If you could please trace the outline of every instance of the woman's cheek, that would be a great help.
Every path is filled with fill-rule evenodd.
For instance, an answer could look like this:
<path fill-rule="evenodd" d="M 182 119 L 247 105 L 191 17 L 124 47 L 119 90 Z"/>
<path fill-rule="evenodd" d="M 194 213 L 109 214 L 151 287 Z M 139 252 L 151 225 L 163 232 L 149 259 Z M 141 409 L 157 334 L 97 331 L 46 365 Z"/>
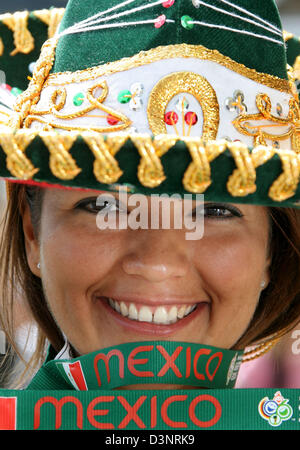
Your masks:
<path fill-rule="evenodd" d="M 104 233 L 90 226 L 83 231 L 78 226 L 57 229 L 55 233 L 50 233 L 42 239 L 41 252 L 41 256 L 43 283 L 47 285 L 49 296 L 52 291 L 55 301 L 59 301 L 62 297 L 64 302 L 72 303 L 77 298 L 84 296 L 92 290 L 93 286 L 98 286 L 112 270 L 119 258 L 124 236 L 118 235 L 114 233 Z"/>

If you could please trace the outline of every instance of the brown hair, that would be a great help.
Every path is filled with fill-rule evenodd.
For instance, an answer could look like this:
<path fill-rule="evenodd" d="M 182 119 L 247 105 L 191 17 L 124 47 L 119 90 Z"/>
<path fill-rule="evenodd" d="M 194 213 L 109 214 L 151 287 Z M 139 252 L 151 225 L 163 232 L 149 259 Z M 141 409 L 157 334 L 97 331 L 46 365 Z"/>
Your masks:
<path fill-rule="evenodd" d="M 32 315 L 38 326 L 38 333 L 36 349 L 26 368 L 36 368 L 42 361 L 44 357 L 46 339 L 50 342 L 56 351 L 60 350 L 64 342 L 63 336 L 48 308 L 43 291 L 41 279 L 33 274 L 28 266 L 26 254 L 22 221 L 22 215 L 26 201 L 29 205 L 33 226 L 38 240 L 39 227 L 44 189 L 11 183 L 0 253 L 2 309 L 1 322 L 14 351 L 18 352 L 14 342 L 13 307 L 15 287 L 20 288 L 24 299 L 28 302 Z M 269 250 L 272 258 L 270 270 L 270 282 L 268 286 L 262 293 L 255 313 L 246 331 L 236 344 L 234 348 L 243 348 L 261 340 L 266 339 L 275 333 L 283 333 L 292 329 L 300 319 L 300 210 L 285 208 L 272 208 L 268 208 L 271 221 L 270 246 Z"/>

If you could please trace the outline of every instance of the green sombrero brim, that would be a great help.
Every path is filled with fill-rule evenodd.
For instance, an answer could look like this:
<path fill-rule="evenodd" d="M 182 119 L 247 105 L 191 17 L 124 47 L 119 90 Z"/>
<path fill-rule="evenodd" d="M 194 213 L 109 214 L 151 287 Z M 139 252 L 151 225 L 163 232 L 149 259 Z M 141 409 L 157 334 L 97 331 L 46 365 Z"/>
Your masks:
<path fill-rule="evenodd" d="M 252 149 L 242 146 L 241 152 L 234 148 L 232 143 L 214 143 L 215 156 L 206 145 L 199 139 L 187 141 L 165 136 L 165 140 L 170 139 L 167 152 L 164 140 L 162 146 L 149 146 L 149 140 L 155 142 L 154 137 L 142 137 L 139 142 L 135 137 L 121 138 L 121 145 L 115 145 L 119 138 L 104 137 L 96 147 L 82 135 L 78 134 L 67 144 L 71 132 L 59 134 L 52 132 L 44 132 L 39 134 L 27 130 L 28 139 L 23 140 L 22 131 L 15 133 L 3 129 L 0 133 L 0 177 L 13 181 L 42 186 L 53 186 L 61 188 L 93 189 L 103 191 L 114 191 L 121 187 L 129 192 L 145 194 L 188 194 L 204 193 L 206 201 L 217 201 L 283 207 L 300 208 L 299 167 L 299 155 L 286 151 Z M 28 86 L 29 64 L 38 59 L 42 45 L 53 33 L 64 13 L 64 8 L 39 11 L 10 14 L 0 16 L 0 68 L 5 72 L 7 83 L 25 90 Z M 288 62 L 292 66 L 300 52 L 300 40 L 287 33 L 287 52 Z M 17 38 L 17 24 L 26 34 L 26 39 Z M 257 152 L 261 151 L 264 155 L 257 159 Z"/>
<path fill-rule="evenodd" d="M 291 151 L 285 151 L 261 146 L 251 149 L 240 143 L 232 143 L 224 141 L 204 143 L 199 139 L 178 138 L 167 135 L 154 138 L 136 135 L 128 136 L 102 137 L 97 133 L 90 133 L 83 135 L 74 135 L 70 140 L 70 134 L 66 133 L 43 132 L 35 135 L 29 130 L 14 134 L 0 132 L 0 176 L 7 180 L 45 187 L 88 189 L 103 191 L 116 191 L 120 188 L 128 192 L 148 195 L 153 194 L 178 194 L 182 197 L 186 194 L 204 194 L 205 201 L 212 201 L 281 207 L 300 208 L 300 187 L 299 180 L 292 171 L 297 166 L 299 175 L 300 156 Z M 23 148 L 23 152 L 13 153 L 14 143 L 18 143 L 19 148 Z M 26 144 L 20 145 L 24 134 L 28 136 Z M 18 138 L 19 133 L 22 139 Z"/>

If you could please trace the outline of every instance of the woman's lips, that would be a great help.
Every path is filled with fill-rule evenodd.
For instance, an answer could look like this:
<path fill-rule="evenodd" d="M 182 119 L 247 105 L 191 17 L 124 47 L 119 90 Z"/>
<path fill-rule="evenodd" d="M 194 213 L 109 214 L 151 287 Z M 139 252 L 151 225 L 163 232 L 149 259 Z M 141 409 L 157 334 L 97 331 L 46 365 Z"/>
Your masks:
<path fill-rule="evenodd" d="M 148 305 L 131 302 L 118 301 L 110 298 L 107 299 L 112 308 L 123 316 L 129 319 L 144 322 L 166 325 L 174 323 L 186 316 L 196 308 L 197 304 L 175 305 Z"/>
<path fill-rule="evenodd" d="M 119 301 L 106 297 L 98 297 L 97 299 L 119 324 L 138 333 L 142 333 L 160 335 L 170 334 L 189 324 L 197 315 L 201 313 L 206 306 L 208 306 L 208 302 L 203 302 L 191 304 L 176 304 L 161 305 L 145 304 L 130 302 Z"/>

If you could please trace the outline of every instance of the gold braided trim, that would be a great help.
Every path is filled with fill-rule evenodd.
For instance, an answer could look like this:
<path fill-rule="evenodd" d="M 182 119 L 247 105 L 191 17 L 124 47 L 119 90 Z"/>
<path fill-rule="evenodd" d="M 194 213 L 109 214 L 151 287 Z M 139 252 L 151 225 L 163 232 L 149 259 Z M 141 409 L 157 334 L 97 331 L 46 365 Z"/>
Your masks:
<path fill-rule="evenodd" d="M 29 11 L 22 11 L 20 12 L 1 14 L 0 19 L 13 33 L 15 49 L 11 53 L 11 57 L 19 53 L 27 54 L 34 50 L 34 38 L 28 29 L 28 25 Z M 33 11 L 33 15 L 36 17 L 48 26 L 48 36 L 49 38 L 53 37 L 61 21 L 65 11 L 65 8 L 53 8 L 48 10 L 47 9 L 41 10 Z M 4 47 L 2 39 L 0 37 L 0 56 L 2 56 L 4 52 Z"/>
<path fill-rule="evenodd" d="M 60 86 L 76 82 L 81 82 L 115 73 L 129 70 L 138 67 L 165 59 L 176 58 L 197 58 L 210 61 L 215 62 L 248 78 L 256 82 L 270 87 L 283 92 L 291 93 L 290 81 L 267 74 L 260 73 L 253 69 L 247 68 L 246 66 L 236 62 L 230 58 L 223 55 L 216 50 L 212 50 L 200 45 L 176 44 L 174 45 L 160 46 L 151 50 L 141 52 L 131 57 L 108 63 L 103 65 L 74 72 L 63 72 L 51 74 L 45 84 L 45 86 Z"/>
<path fill-rule="evenodd" d="M 15 104 L 15 111 L 10 122 L 10 126 L 14 129 L 18 129 L 21 128 L 24 121 L 30 111 L 31 107 L 39 101 L 41 90 L 45 80 L 49 74 L 53 64 L 55 55 L 55 50 L 57 43 L 57 38 L 53 38 L 46 41 L 42 47 L 40 57 L 36 63 L 32 78 L 26 91 L 20 95 L 19 95 Z"/>
<path fill-rule="evenodd" d="M 273 183 L 269 190 L 269 197 L 276 202 L 281 202 L 294 196 L 300 181 L 300 155 L 290 150 L 285 150 L 259 145 L 251 151 L 246 145 L 239 142 L 232 143 L 224 140 L 204 142 L 201 138 L 183 137 L 178 137 L 174 135 L 163 135 L 152 138 L 148 135 L 124 135 L 112 135 L 106 139 L 98 133 L 91 131 L 80 134 L 76 133 L 58 133 L 51 131 L 44 131 L 40 133 L 25 129 L 13 133 L 7 129 L 0 134 L 0 144 L 7 156 L 7 168 L 14 177 L 25 180 L 31 179 L 39 169 L 34 167 L 25 154 L 25 150 L 36 136 L 40 136 L 50 153 L 50 169 L 57 178 L 63 180 L 73 180 L 81 170 L 76 164 L 69 151 L 77 138 L 81 136 L 95 157 L 94 174 L 99 183 L 109 184 L 117 182 L 122 175 L 118 163 L 114 157 L 129 139 L 135 147 L 141 158 L 137 175 L 140 182 L 143 186 L 151 188 L 159 186 L 166 178 L 161 160 L 162 156 L 172 149 L 176 142 L 183 141 L 186 145 L 192 160 L 185 173 L 182 182 L 186 191 L 194 193 L 204 193 L 212 183 L 210 163 L 225 151 L 229 151 L 235 162 L 236 168 L 230 176 L 227 183 L 227 190 L 234 197 L 244 197 L 256 191 L 256 168 L 264 164 L 276 155 L 280 158 L 283 172 Z"/>

